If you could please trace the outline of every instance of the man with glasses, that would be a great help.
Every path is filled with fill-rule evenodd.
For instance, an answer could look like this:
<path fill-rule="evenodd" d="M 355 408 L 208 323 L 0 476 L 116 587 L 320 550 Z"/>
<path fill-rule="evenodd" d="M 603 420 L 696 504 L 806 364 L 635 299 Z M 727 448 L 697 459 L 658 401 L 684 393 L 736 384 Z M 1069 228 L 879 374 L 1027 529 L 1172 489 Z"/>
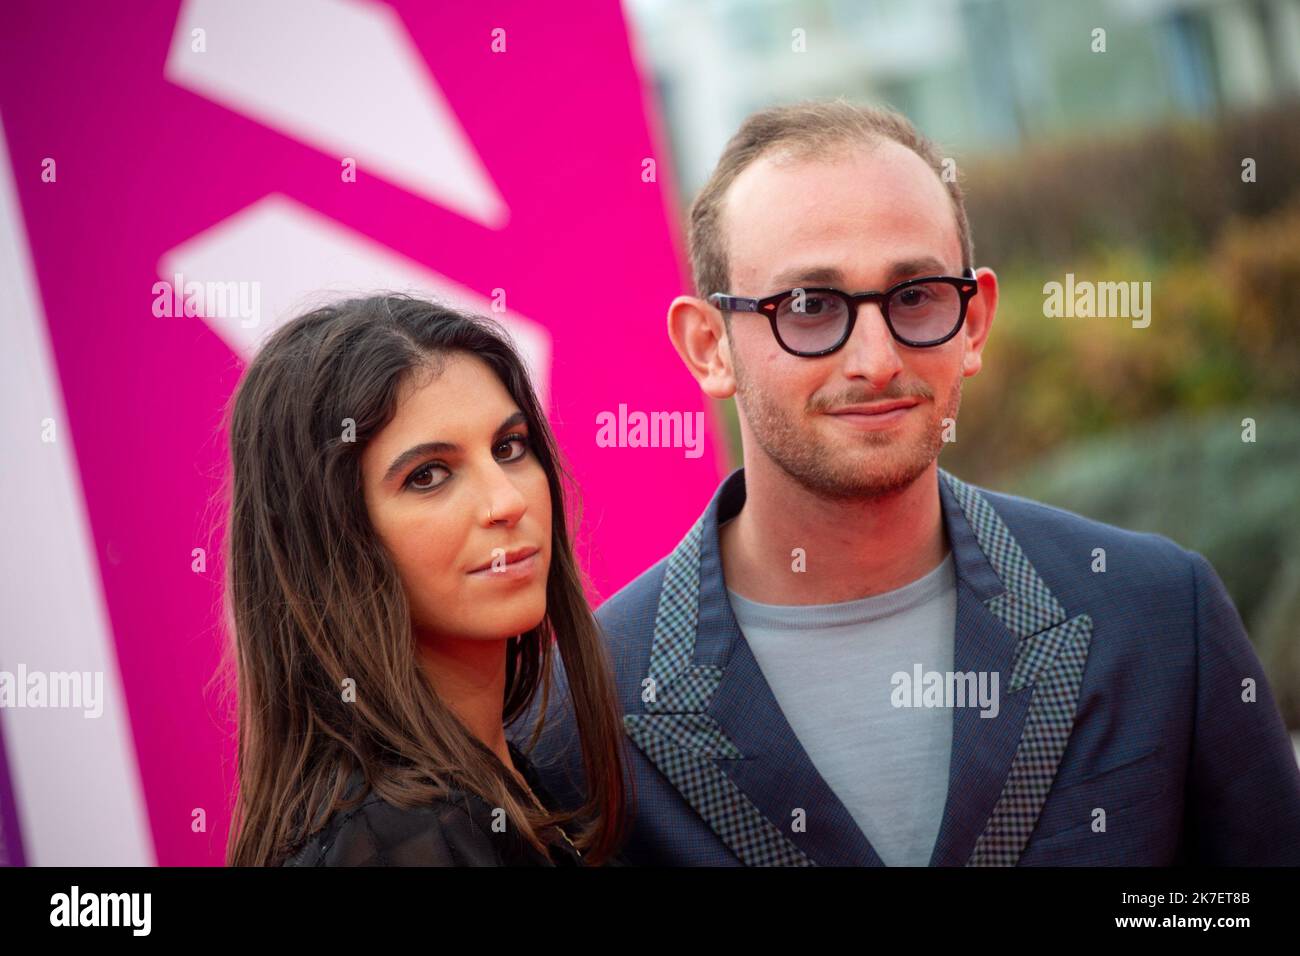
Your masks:
<path fill-rule="evenodd" d="M 696 292 L 673 301 L 666 326 L 681 359 L 707 396 L 736 399 L 745 456 L 674 551 L 608 600 L 597 612 L 617 673 L 638 800 L 627 862 L 678 865 L 1120 865 L 1300 863 L 1300 771 L 1278 709 L 1234 606 L 1208 561 L 1161 536 L 1134 533 L 963 482 L 937 466 L 943 444 L 954 437 L 963 379 L 978 373 L 999 298 L 993 270 L 975 267 L 961 190 L 929 143 L 897 113 L 832 102 L 763 110 L 741 125 L 691 209 L 689 242 Z M 569 715 L 553 714 L 534 760 L 552 788 L 581 801 L 581 768 Z M 1105 549 L 1107 571 L 1096 572 L 1097 549 Z"/>

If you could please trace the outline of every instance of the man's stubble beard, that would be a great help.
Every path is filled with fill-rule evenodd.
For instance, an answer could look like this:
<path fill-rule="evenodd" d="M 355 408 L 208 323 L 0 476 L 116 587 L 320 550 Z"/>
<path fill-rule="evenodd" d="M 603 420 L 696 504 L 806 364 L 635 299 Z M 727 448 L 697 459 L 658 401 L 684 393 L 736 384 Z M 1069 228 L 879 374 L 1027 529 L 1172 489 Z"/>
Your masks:
<path fill-rule="evenodd" d="M 869 451 L 859 460 L 844 455 L 840 446 L 826 444 L 819 431 L 804 428 L 759 388 L 750 388 L 739 357 L 733 352 L 736 380 L 736 397 L 753 437 L 766 456 L 799 485 L 823 499 L 838 501 L 852 500 L 867 501 L 893 496 L 913 484 L 938 457 L 943 448 L 945 419 L 956 422 L 961 400 L 962 376 L 958 376 L 942 408 L 933 400 L 920 406 L 931 410 L 930 418 L 919 439 L 905 438 L 893 431 L 861 432 L 854 436 Z M 902 392 L 891 397 L 905 397 Z"/>

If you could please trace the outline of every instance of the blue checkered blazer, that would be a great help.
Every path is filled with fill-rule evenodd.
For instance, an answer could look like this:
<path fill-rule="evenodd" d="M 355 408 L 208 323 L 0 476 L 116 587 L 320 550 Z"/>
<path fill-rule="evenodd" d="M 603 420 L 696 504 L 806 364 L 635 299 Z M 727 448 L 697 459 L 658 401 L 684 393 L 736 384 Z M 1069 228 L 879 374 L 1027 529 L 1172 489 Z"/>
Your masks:
<path fill-rule="evenodd" d="M 1234 605 L 1209 562 L 1162 536 L 1127 531 L 1024 499 L 979 489 L 938 468 L 942 513 L 957 568 L 955 671 L 998 672 L 1002 706 L 996 718 L 980 718 L 978 707 L 955 707 L 948 795 L 930 865 L 1300 865 L 1300 769 L 1272 694 Z M 673 551 L 609 599 L 597 611 L 615 669 L 636 803 L 625 861 L 653 865 L 883 865 L 875 850 L 811 762 L 784 716 L 731 612 L 719 561 L 718 526 L 739 511 L 745 496 L 743 468 L 726 477 L 703 514 Z M 544 738 L 530 755 L 547 786 L 566 806 L 581 801 L 581 761 L 561 667 Z M 1094 548 L 1105 548 L 1106 572 L 1092 572 Z M 531 716 L 510 729 L 520 741 L 532 727 Z"/>

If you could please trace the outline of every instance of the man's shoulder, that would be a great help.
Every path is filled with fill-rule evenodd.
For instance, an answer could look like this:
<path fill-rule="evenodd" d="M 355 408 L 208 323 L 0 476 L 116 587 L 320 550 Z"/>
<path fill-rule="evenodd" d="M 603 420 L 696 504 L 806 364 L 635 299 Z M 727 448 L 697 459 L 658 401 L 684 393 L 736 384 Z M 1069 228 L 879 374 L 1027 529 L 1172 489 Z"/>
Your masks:
<path fill-rule="evenodd" d="M 616 645 L 630 636 L 640 634 L 653 628 L 669 556 L 666 555 L 617 591 L 603 602 L 594 613 L 607 639 Z"/>
<path fill-rule="evenodd" d="M 972 485 L 988 500 L 1018 541 L 1022 536 L 1034 543 L 1069 543 L 1078 538 L 1108 542 L 1137 550 L 1152 556 L 1162 555 L 1184 564 L 1191 554 L 1175 541 L 1163 534 L 1127 528 L 1083 515 L 1065 508 L 1022 496 Z"/>
<path fill-rule="evenodd" d="M 1022 496 L 971 485 L 985 498 L 1032 566 L 1054 591 L 1070 592 L 1106 580 L 1106 574 L 1140 575 L 1147 589 L 1163 582 L 1181 589 L 1191 582 L 1196 563 L 1206 559 L 1161 533 L 1131 529 L 1086 516 L 1067 509 Z"/>

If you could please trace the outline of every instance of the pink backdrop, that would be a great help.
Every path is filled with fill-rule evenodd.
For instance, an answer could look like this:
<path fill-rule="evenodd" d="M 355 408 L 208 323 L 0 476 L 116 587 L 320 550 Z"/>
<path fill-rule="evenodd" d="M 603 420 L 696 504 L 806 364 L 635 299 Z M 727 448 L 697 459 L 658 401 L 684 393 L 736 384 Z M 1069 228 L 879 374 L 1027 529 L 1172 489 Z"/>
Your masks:
<path fill-rule="evenodd" d="M 163 865 L 220 863 L 235 770 L 231 713 L 213 680 L 221 648 L 215 495 L 226 455 L 219 417 L 245 362 L 234 320 L 154 317 L 152 286 L 181 262 L 194 277 L 262 283 L 261 334 L 282 317 L 269 312 L 303 292 L 323 252 L 298 245 L 328 235 L 324 252 L 363 265 L 359 274 L 421 276 L 479 306 L 503 287 L 512 318 L 535 345 L 556 433 L 586 494 L 580 556 L 604 596 L 668 552 L 704 507 L 726 464 L 711 437 L 700 459 L 676 449 L 597 448 L 595 416 L 625 403 L 632 409 L 695 412 L 706 406 L 664 335 L 665 306 L 684 286 L 666 154 L 618 3 L 373 3 L 362 0 L 297 0 L 283 4 L 152 4 L 48 3 L 8 2 L 0 33 L 0 112 L 41 314 L 22 321 L 44 321 L 71 440 L 115 665 L 120 673 L 123 712 L 155 860 Z M 328 74 L 360 78 L 344 89 L 320 89 L 319 110 L 302 108 L 315 80 L 276 102 L 290 74 L 310 79 L 324 57 Z M 377 92 L 338 47 L 355 41 L 355 64 L 384 63 L 399 71 Z M 241 45 L 240 26 L 274 38 L 273 53 Z M 101 783 L 69 768 L 62 778 L 92 799 Z M 19 820 L 39 796 L 17 779 Z M 357 182 L 341 182 L 340 156 L 357 157 Z M 210 549 L 206 573 L 190 570 L 194 547 Z M 206 31 L 206 52 L 188 51 L 195 23 Z M 39 840 L 25 830 L 28 862 L 42 858 Z M 506 53 L 491 52 L 493 28 L 505 29 Z M 46 157 L 57 161 L 56 182 L 41 181 Z M 643 180 L 646 157 L 657 160 L 657 182 Z M 207 811 L 206 832 L 193 830 L 194 809 Z M 58 599 L 56 579 L 32 600 Z"/>

